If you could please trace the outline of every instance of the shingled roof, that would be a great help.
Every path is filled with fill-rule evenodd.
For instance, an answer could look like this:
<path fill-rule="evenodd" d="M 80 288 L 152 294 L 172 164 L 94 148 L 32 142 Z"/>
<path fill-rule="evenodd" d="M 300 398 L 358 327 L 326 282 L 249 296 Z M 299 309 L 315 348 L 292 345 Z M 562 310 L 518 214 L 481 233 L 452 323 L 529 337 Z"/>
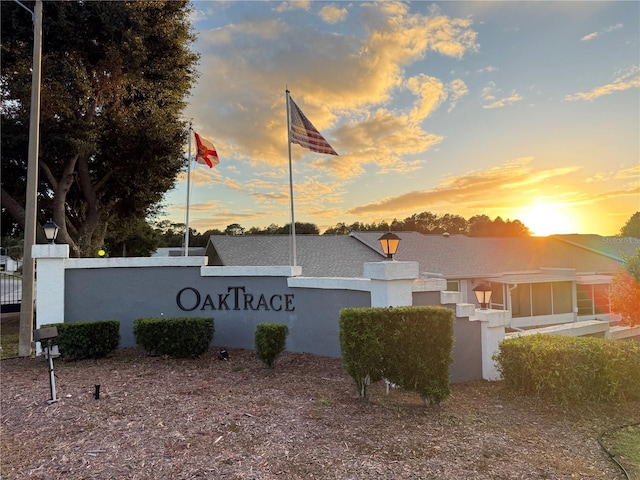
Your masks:
<path fill-rule="evenodd" d="M 611 274 L 623 264 L 623 259 L 618 256 L 588 248 L 555 236 L 514 238 L 508 237 L 469 237 L 462 235 L 425 235 L 415 232 L 394 232 L 402 239 L 395 259 L 401 261 L 418 261 L 421 275 L 431 273 L 440 274 L 449 279 L 487 277 L 497 276 L 507 272 L 537 272 L 541 268 L 574 268 L 577 274 Z M 302 267 L 302 276 L 333 277 L 363 277 L 363 263 L 382 261 L 384 257 L 378 240 L 384 232 L 353 232 L 349 235 L 300 235 L 296 236 L 297 252 L 297 264 Z M 284 235 L 253 235 L 249 236 L 211 236 L 207 250 L 210 265 L 240 266 L 291 265 L 291 237 Z"/>
<path fill-rule="evenodd" d="M 316 277 L 343 277 L 352 278 L 363 277 L 363 263 L 368 262 L 377 262 L 384 259 L 384 255 L 375 251 L 347 236 L 341 235 L 305 235 L 296 235 L 296 264 L 302 267 L 302 275 Z M 287 235 L 249 235 L 245 236 L 211 236 L 207 250 L 210 265 L 239 266 L 287 266 L 292 264 L 291 249 L 291 237 Z"/>
<path fill-rule="evenodd" d="M 640 238 L 630 237 L 603 236 L 591 234 L 570 234 L 566 235 L 555 235 L 552 237 L 579 247 L 609 256 L 614 259 L 620 261 L 624 261 L 624 258 L 635 254 L 640 248 Z"/>
<path fill-rule="evenodd" d="M 575 269 L 577 274 L 588 273 L 611 274 L 621 266 L 622 260 L 618 259 L 562 241 L 554 237 L 468 237 L 464 235 L 425 235 L 414 232 L 395 232 L 401 239 L 400 247 L 394 259 L 402 261 L 418 261 L 421 274 L 429 273 L 439 273 L 450 279 L 493 276 L 508 272 L 533 272 L 543 268 L 568 268 Z M 353 232 L 352 236 L 375 249 L 381 232 Z"/>

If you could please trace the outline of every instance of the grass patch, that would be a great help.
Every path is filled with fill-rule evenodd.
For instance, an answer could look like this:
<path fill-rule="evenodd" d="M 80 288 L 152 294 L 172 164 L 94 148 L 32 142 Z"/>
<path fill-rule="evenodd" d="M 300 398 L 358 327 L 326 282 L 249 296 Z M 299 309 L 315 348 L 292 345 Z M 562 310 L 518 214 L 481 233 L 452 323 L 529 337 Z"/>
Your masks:
<path fill-rule="evenodd" d="M 640 424 L 633 426 L 628 426 L 610 433 L 607 442 L 611 452 L 627 471 L 631 478 L 640 479 Z"/>
<path fill-rule="evenodd" d="M 0 344 L 2 348 L 1 357 L 2 359 L 6 358 L 10 358 L 18 356 L 19 332 L 19 328 L 20 318 L 19 314 L 3 314 L 2 318 L 0 321 Z"/>

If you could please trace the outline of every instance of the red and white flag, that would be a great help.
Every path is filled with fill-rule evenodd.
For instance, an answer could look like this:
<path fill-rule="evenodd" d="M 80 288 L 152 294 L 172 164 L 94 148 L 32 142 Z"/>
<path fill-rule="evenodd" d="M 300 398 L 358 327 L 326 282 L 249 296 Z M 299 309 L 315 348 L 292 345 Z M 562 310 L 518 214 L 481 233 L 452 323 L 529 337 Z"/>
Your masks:
<path fill-rule="evenodd" d="M 213 144 L 210 142 L 202 138 L 194 131 L 194 134 L 196 141 L 197 146 L 196 161 L 201 164 L 207 165 L 211 168 L 219 163 L 218 155 Z"/>
<path fill-rule="evenodd" d="M 338 155 L 336 151 L 331 146 L 313 125 L 289 96 L 290 106 L 290 134 L 291 142 L 298 144 L 305 148 L 310 149 L 311 151 L 323 154 Z"/>

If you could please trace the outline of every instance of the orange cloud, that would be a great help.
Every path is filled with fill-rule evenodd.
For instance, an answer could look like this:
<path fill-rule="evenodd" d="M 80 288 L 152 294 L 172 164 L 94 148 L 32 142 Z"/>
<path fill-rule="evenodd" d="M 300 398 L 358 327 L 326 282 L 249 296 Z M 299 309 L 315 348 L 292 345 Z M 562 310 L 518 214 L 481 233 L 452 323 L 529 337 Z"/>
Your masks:
<path fill-rule="evenodd" d="M 587 92 L 579 92 L 575 94 L 565 96 L 565 101 L 589 100 L 593 100 L 602 96 L 611 94 L 618 91 L 622 91 L 634 88 L 640 87 L 640 66 L 636 65 L 622 72 L 616 77 L 612 83 L 593 88 L 593 89 Z"/>
<path fill-rule="evenodd" d="M 327 23 L 334 24 L 345 20 L 348 15 L 348 12 L 346 8 L 338 8 L 334 5 L 327 5 L 322 7 L 318 15 Z"/>
<path fill-rule="evenodd" d="M 406 83 L 407 86 L 412 93 L 420 98 L 408 116 L 412 122 L 419 122 L 426 118 L 440 106 L 447 97 L 443 82 L 434 77 L 421 74 L 417 76 L 409 78 Z"/>
<path fill-rule="evenodd" d="M 299 9 L 306 10 L 310 10 L 310 0 L 295 0 L 291 1 L 284 1 L 274 9 L 277 12 L 282 12 L 294 10 Z"/>
<path fill-rule="evenodd" d="M 389 197 L 379 202 L 375 202 L 350 209 L 348 213 L 358 215 L 367 215 L 383 213 L 392 214 L 400 212 L 413 212 L 428 208 L 454 206 L 458 207 L 463 204 L 488 204 L 491 197 L 491 192 L 507 189 L 513 190 L 513 197 L 510 201 L 508 195 L 500 194 L 500 201 L 503 206 L 511 201 L 515 204 L 523 202 L 521 197 L 522 191 L 518 187 L 525 185 L 539 184 L 551 178 L 562 176 L 578 169 L 573 167 L 532 172 L 530 165 L 531 157 L 514 161 L 492 168 L 487 171 L 478 171 L 455 177 L 446 178 L 437 186 L 431 190 L 423 191 L 416 191 L 393 197 Z"/>
<path fill-rule="evenodd" d="M 202 34 L 196 47 L 201 53 L 201 80 L 194 90 L 188 113 L 215 144 L 219 154 L 249 163 L 253 169 L 270 165 L 279 168 L 287 163 L 287 139 L 284 86 L 288 85 L 296 102 L 342 157 L 348 156 L 349 169 L 345 170 L 345 163 L 328 159 L 312 160 L 323 163 L 328 172 L 340 178 L 362 174 L 362 164 L 376 164 L 383 168 L 411 169 L 416 166 L 400 162 L 399 157 L 404 152 L 421 153 L 441 141 L 441 137 L 424 130 L 418 121 L 430 115 L 448 94 L 453 103 L 467 92 L 462 81 L 443 86 L 441 80 L 418 77 L 408 82 L 403 79 L 404 68 L 432 53 L 457 58 L 478 48 L 471 20 L 447 17 L 434 9 L 428 14 L 410 14 L 406 4 L 387 2 L 364 3 L 361 9 L 368 31 L 364 40 L 350 35 L 328 35 L 321 31 L 300 28 L 279 19 L 254 19 L 217 28 Z M 410 111 L 394 111 L 390 105 L 395 91 L 405 85 L 420 97 Z M 282 3 L 280 9 L 308 7 L 308 4 Z M 316 47 L 312 56 L 305 46 L 312 44 Z M 208 79 L 215 79 L 215 88 L 211 88 Z M 333 11 L 324 6 L 325 16 Z M 375 112 L 363 119 L 367 111 Z"/>

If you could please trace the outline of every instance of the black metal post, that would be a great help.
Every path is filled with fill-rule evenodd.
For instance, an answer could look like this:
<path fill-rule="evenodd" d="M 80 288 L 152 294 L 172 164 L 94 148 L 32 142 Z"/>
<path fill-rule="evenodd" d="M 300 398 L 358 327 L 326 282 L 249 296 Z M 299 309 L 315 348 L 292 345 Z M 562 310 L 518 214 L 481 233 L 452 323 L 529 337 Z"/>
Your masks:
<path fill-rule="evenodd" d="M 49 370 L 49 375 L 51 395 L 51 399 L 47 401 L 47 404 L 52 404 L 58 402 L 56 395 L 55 375 L 54 374 L 53 358 L 52 354 L 51 349 L 52 340 L 48 340 L 46 346 L 46 355 L 48 356 Z"/>

